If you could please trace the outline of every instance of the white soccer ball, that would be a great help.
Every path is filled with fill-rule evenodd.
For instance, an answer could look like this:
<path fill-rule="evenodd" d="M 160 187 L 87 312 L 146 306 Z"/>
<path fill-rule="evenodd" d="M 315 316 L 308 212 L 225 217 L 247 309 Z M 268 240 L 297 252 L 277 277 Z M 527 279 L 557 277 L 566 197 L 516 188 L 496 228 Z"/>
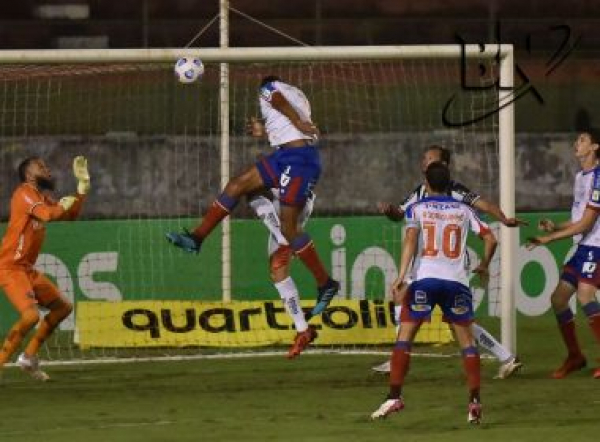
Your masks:
<path fill-rule="evenodd" d="M 179 59 L 176 63 L 174 68 L 175 74 L 180 83 L 191 83 L 196 81 L 200 79 L 204 72 L 204 66 L 201 60 L 195 58 L 191 58 L 185 57 Z"/>

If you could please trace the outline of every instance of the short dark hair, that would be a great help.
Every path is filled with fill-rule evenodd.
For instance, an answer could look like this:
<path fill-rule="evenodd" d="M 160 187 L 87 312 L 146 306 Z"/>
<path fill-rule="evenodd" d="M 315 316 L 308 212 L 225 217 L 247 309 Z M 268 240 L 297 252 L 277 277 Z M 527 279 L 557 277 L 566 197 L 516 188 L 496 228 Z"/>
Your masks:
<path fill-rule="evenodd" d="M 598 144 L 599 148 L 595 150 L 596 158 L 600 158 L 600 130 L 596 128 L 590 127 L 589 127 L 581 132 L 583 133 L 581 134 L 587 134 L 589 137 L 592 144 Z"/>
<path fill-rule="evenodd" d="M 588 134 L 590 138 L 592 143 L 599 144 L 600 144 L 600 130 L 596 128 L 590 127 L 585 130 L 581 133 Z"/>
<path fill-rule="evenodd" d="M 451 160 L 451 151 L 448 149 L 439 145 L 430 145 L 425 151 L 425 152 L 433 150 L 437 150 L 439 152 L 440 156 L 440 161 L 447 164 L 449 167 Z"/>
<path fill-rule="evenodd" d="M 441 161 L 437 161 L 430 164 L 427 168 L 425 173 L 426 179 L 432 191 L 440 193 L 446 192 L 449 186 L 450 182 L 450 174 L 448 166 Z"/>
<path fill-rule="evenodd" d="M 26 181 L 27 177 L 26 178 L 27 171 L 29 167 L 34 161 L 38 161 L 40 157 L 34 156 L 32 156 L 25 159 L 18 165 L 17 170 L 19 178 L 22 183 Z"/>
<path fill-rule="evenodd" d="M 267 84 L 276 81 L 282 81 L 281 78 L 275 75 L 269 75 L 271 76 L 267 76 L 262 79 L 260 85 L 261 88 L 265 86 Z"/>

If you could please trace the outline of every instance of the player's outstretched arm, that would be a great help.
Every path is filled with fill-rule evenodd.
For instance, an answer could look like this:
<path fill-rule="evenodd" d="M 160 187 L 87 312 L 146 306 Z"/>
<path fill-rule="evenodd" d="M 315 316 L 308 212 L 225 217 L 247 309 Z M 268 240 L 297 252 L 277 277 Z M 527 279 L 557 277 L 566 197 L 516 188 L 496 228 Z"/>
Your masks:
<path fill-rule="evenodd" d="M 86 195 L 89 191 L 91 187 L 91 183 L 90 176 L 88 168 L 87 159 L 83 156 L 76 156 L 73 161 L 73 173 L 78 182 L 77 187 L 77 193 L 81 195 Z"/>
<path fill-rule="evenodd" d="M 529 222 L 515 217 L 511 218 L 507 218 L 499 206 L 493 203 L 482 198 L 479 198 L 474 204 L 475 208 L 479 210 L 488 214 L 496 219 L 506 226 L 509 227 L 527 226 Z"/>
<path fill-rule="evenodd" d="M 379 212 L 384 215 L 389 219 L 396 222 L 402 221 L 404 218 L 405 212 L 398 207 L 394 205 L 387 202 L 379 202 L 377 205 Z"/>
<path fill-rule="evenodd" d="M 557 229 L 555 225 L 553 231 L 547 235 L 527 238 L 526 247 L 530 250 L 534 249 L 536 246 L 546 244 L 558 240 L 570 237 L 587 232 L 592 229 L 598 217 L 598 213 L 595 209 L 587 207 L 585 210 L 580 220 L 576 222 L 565 223 L 565 227 Z"/>
<path fill-rule="evenodd" d="M 58 204 L 64 208 L 65 212 L 61 215 L 60 220 L 75 220 L 79 215 L 85 198 L 91 187 L 91 181 L 86 157 L 78 156 L 73 159 L 73 173 L 77 181 L 77 192 L 75 196 L 71 196 L 63 197 Z"/>
<path fill-rule="evenodd" d="M 538 221 L 538 229 L 542 231 L 547 233 L 551 233 L 557 230 L 562 230 L 569 227 L 574 223 L 570 220 L 557 225 L 550 219 L 545 218 Z"/>

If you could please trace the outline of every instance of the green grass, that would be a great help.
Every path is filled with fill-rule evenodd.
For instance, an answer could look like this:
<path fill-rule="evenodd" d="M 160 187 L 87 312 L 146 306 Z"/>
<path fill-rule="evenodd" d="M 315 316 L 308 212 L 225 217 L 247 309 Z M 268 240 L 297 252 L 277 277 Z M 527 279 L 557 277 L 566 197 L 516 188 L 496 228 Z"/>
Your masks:
<path fill-rule="evenodd" d="M 384 421 L 370 422 L 368 416 L 382 401 L 387 390 L 386 377 L 369 372 L 369 366 L 382 360 L 379 356 L 304 355 L 292 362 L 277 356 L 245 359 L 180 361 L 47 367 L 54 380 L 45 384 L 36 383 L 12 367 L 6 369 L 0 390 L 3 406 L 0 434 L 1 441 L 188 441 L 383 441 L 387 440 L 418 441 L 588 441 L 597 439 L 600 400 L 597 393 L 600 382 L 591 379 L 591 370 L 587 369 L 561 381 L 548 379 L 548 373 L 561 361 L 563 348 L 551 318 L 520 318 L 520 352 L 527 370 L 513 378 L 502 381 L 491 380 L 497 369 L 496 361 L 485 359 L 483 365 L 484 424 L 476 428 L 466 424 L 466 393 L 459 358 L 414 358 L 405 389 L 406 410 Z M 583 324 L 580 334 L 592 367 L 599 352 Z"/>

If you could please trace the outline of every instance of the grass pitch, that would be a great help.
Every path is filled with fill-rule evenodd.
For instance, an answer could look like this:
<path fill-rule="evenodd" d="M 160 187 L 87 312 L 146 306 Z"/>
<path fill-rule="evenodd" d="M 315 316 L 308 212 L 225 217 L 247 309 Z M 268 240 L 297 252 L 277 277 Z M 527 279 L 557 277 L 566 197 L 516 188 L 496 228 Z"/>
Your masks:
<path fill-rule="evenodd" d="M 382 360 L 379 356 L 304 355 L 293 361 L 277 356 L 251 358 L 47 367 L 53 381 L 39 384 L 13 368 L 6 368 L 1 390 L 3 414 L 0 424 L 0 441 L 129 441 L 383 441 L 387 440 L 418 441 L 589 441 L 598 439 L 600 402 L 598 391 L 600 381 L 592 380 L 590 367 L 561 381 L 548 379 L 549 372 L 559 364 L 564 352 L 552 318 L 521 318 L 519 327 L 520 353 L 526 365 L 525 371 L 508 380 L 492 380 L 498 364 L 488 358 L 483 361 L 483 386 L 484 422 L 477 428 L 466 423 L 467 396 L 462 374 L 462 365 L 459 357 L 439 358 L 414 357 L 405 388 L 406 409 L 384 421 L 370 422 L 369 415 L 383 401 L 387 388 L 387 377 L 370 372 L 370 366 Z M 591 367 L 595 367 L 598 350 L 580 314 L 580 334 Z"/>

